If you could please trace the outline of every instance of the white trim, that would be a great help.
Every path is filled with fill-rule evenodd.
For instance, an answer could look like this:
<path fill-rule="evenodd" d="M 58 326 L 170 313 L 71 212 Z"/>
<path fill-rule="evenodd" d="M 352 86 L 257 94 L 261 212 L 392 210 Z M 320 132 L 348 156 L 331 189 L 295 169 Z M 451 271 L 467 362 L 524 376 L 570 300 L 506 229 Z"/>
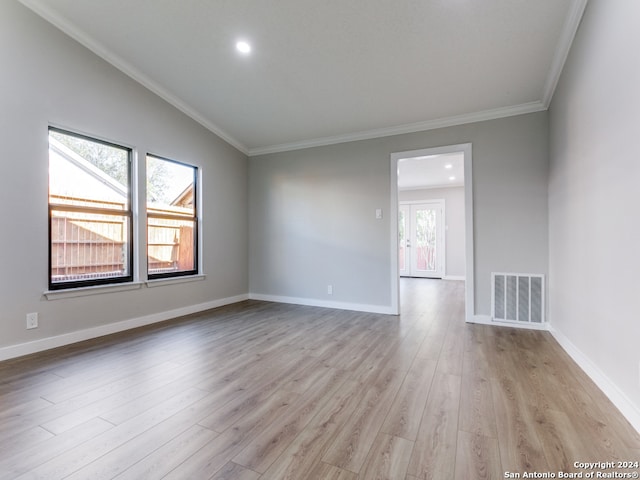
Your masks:
<path fill-rule="evenodd" d="M 401 158 L 399 154 L 390 154 L 390 205 L 389 209 L 390 229 L 390 286 L 391 310 L 393 314 L 400 315 L 400 306 L 399 302 L 400 296 L 400 278 L 399 255 L 399 233 L 398 229 L 399 205 L 398 176 L 399 167 L 398 163 Z"/>
<path fill-rule="evenodd" d="M 53 290 L 49 290 L 44 292 L 45 297 L 49 300 L 54 300 L 72 298 L 94 295 L 110 293 L 140 289 L 144 285 L 149 288 L 198 281 L 206 279 L 206 274 L 199 274 L 189 276 L 175 277 L 126 283 L 92 286 L 69 289 Z"/>
<path fill-rule="evenodd" d="M 134 282 L 138 282 L 142 280 L 142 272 L 147 272 L 147 212 L 146 205 L 147 185 L 146 178 L 147 174 L 146 167 L 146 161 L 141 161 L 141 153 L 138 148 L 133 148 L 131 172 L 132 177 L 131 181 L 133 186 L 132 197 L 133 232 L 132 230 L 134 251 L 133 254 L 133 276 Z"/>
<path fill-rule="evenodd" d="M 549 329 L 550 333 L 565 351 L 590 378 L 620 411 L 633 427 L 640 433 L 640 410 L 628 396 L 595 364 L 561 332 L 550 325 Z"/>
<path fill-rule="evenodd" d="M 248 295 L 244 294 L 236 296 L 219 299 L 195 305 L 188 306 L 113 323 L 60 335 L 15 345 L 0 348 L 0 361 L 22 356 L 87 340 L 127 330 L 160 322 L 214 308 L 243 301 L 248 299 Z"/>
<path fill-rule="evenodd" d="M 489 315 L 476 315 L 467 323 L 472 323 L 492 326 L 534 330 L 543 331 L 549 331 L 549 323 L 538 323 L 518 322 L 495 320 Z"/>
<path fill-rule="evenodd" d="M 85 32 L 62 17 L 42 2 L 30 0 L 18 0 L 24 5 L 98 56 L 115 67 L 134 80 L 191 118 L 246 155 L 249 151 L 247 147 L 209 120 L 204 117 L 195 109 L 161 86 L 149 77 L 93 39 Z"/>
<path fill-rule="evenodd" d="M 389 306 L 381 305 L 360 304 L 334 301 L 328 301 L 306 298 L 271 295 L 266 294 L 250 293 L 248 299 L 280 303 L 338 309 L 381 314 L 391 315 L 395 314 Z"/>
<path fill-rule="evenodd" d="M 85 32 L 62 17 L 42 2 L 31 0 L 18 0 L 24 5 L 100 57 L 163 99 L 248 156 L 254 156 L 295 150 L 307 148 L 423 131 L 452 126 L 507 117 L 546 110 L 550 103 L 588 0 L 576 0 L 570 5 L 571 10 L 562 31 L 543 90 L 542 101 L 535 101 L 522 104 L 401 125 L 339 135 L 261 147 L 249 148 L 198 112 L 196 108 L 192 107 L 160 85 L 135 67 L 93 39 Z"/>
<path fill-rule="evenodd" d="M 419 200 L 403 201 L 399 201 L 399 205 L 411 205 L 428 204 L 432 203 L 440 205 L 444 205 L 445 201 L 444 199 L 428 199 L 424 200 Z"/>
<path fill-rule="evenodd" d="M 417 132 L 496 119 L 542 111 L 548 109 L 540 100 L 523 104 L 442 118 L 420 122 L 346 134 L 262 147 L 248 149 L 248 157 L 289 151 L 321 146 L 331 145 L 369 139 Z"/>
<path fill-rule="evenodd" d="M 586 7 L 588 0 L 574 0 L 570 5 L 570 11 L 562 30 L 545 84 L 543 89 L 542 102 L 545 108 L 543 109 L 548 109 L 558 83 L 572 44 L 578 29 Z"/>
<path fill-rule="evenodd" d="M 487 325 L 495 325 L 493 321 L 492 320 L 490 315 L 486 315 L 478 314 L 479 315 L 474 315 L 470 317 L 467 317 L 467 323 L 471 323 Z"/>
<path fill-rule="evenodd" d="M 398 250 L 398 208 L 399 204 L 398 189 L 398 161 L 404 158 L 460 152 L 464 153 L 464 168 L 465 182 L 464 186 L 465 202 L 465 260 L 466 264 L 465 281 L 465 318 L 466 322 L 472 322 L 475 315 L 474 264 L 473 191 L 472 157 L 472 143 L 458 144 L 417 150 L 391 153 L 390 158 L 390 260 L 391 305 L 390 309 L 392 314 L 400 314 L 399 295 L 400 284 L 399 279 Z"/>
<path fill-rule="evenodd" d="M 142 288 L 143 284 L 142 282 L 128 282 L 126 283 L 117 283 L 106 285 L 101 285 L 75 288 L 71 289 L 48 290 L 43 293 L 47 300 L 54 300 L 87 296 L 101 294 L 112 293 L 133 290 Z"/>
<path fill-rule="evenodd" d="M 255 156 L 301 149 L 416 132 L 501 118 L 547 110 L 558 82 L 572 43 L 578 28 L 588 0 L 576 0 L 570 5 L 571 10 L 562 31 L 543 90 L 542 101 L 535 101 L 522 104 L 401 125 L 339 135 L 253 148 L 249 148 L 199 113 L 196 108 L 189 105 L 119 56 L 110 51 L 103 45 L 93 39 L 85 32 L 62 17 L 42 2 L 31 0 L 18 0 L 24 5 L 100 57 L 172 105 L 246 155 Z"/>
<path fill-rule="evenodd" d="M 464 186 L 464 182 L 460 183 L 456 182 L 457 183 L 453 183 L 445 185 L 422 186 L 420 187 L 405 187 L 399 188 L 399 191 L 405 192 L 418 191 L 436 189 L 444 190 L 445 189 L 456 188 L 460 188 Z"/>
<path fill-rule="evenodd" d="M 206 274 L 198 274 L 196 275 L 182 276 L 165 278 L 150 280 L 145 281 L 147 288 L 153 288 L 163 286 L 170 285 L 200 281 L 206 279 Z"/>
<path fill-rule="evenodd" d="M 466 263 L 465 268 L 465 318 L 467 322 L 475 316 L 475 286 L 474 235 L 474 213 L 473 192 L 472 151 L 472 143 L 464 144 L 464 170 L 465 180 L 464 191 L 465 213 L 465 259 Z"/>
<path fill-rule="evenodd" d="M 548 323 L 539 323 L 523 322 L 503 320 L 497 320 L 493 319 L 490 323 L 490 325 L 506 327 L 510 327 L 520 329 L 538 330 L 543 331 L 548 331 L 549 329 Z"/>
<path fill-rule="evenodd" d="M 196 199 L 197 203 L 196 207 L 197 217 L 197 266 L 199 275 L 207 276 L 203 273 L 205 270 L 204 257 L 204 248 L 205 244 L 204 227 L 205 223 L 204 221 L 205 205 L 203 201 L 204 195 L 204 170 L 202 166 L 198 166 L 197 169 Z"/>
<path fill-rule="evenodd" d="M 455 275 L 445 275 L 443 278 L 443 280 L 452 281 L 465 281 L 465 276 Z"/>

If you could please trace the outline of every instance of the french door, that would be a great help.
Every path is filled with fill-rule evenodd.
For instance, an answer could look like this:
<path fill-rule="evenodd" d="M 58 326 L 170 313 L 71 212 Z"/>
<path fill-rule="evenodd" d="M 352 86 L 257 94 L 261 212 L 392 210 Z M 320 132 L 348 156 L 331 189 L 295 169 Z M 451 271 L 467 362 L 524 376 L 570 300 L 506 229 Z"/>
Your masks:
<path fill-rule="evenodd" d="M 444 274 L 444 204 L 442 200 L 419 203 L 404 203 L 400 204 L 398 217 L 399 221 L 399 264 L 400 276 L 435 278 L 442 278 Z"/>

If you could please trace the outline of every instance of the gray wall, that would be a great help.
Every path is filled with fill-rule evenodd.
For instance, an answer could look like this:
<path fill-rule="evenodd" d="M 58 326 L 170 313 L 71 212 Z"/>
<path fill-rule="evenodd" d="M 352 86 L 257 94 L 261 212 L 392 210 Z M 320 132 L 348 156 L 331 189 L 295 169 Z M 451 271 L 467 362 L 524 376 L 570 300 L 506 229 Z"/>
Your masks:
<path fill-rule="evenodd" d="M 637 140 L 640 123 L 640 65 L 634 52 L 640 43 L 640 31 L 637 25 L 640 14 L 640 2 L 617 0 L 591 0 L 588 5 L 550 108 L 550 150 L 551 162 L 549 186 L 550 254 L 550 319 L 552 326 L 564 336 L 635 405 L 636 418 L 640 418 L 639 349 L 640 272 L 640 223 L 637 219 L 637 207 L 640 203 L 640 163 L 632 142 Z"/>
<path fill-rule="evenodd" d="M 245 156 L 14 1 L 0 3 L 0 61 L 4 67 L 0 80 L 0 137 L 4 151 L 0 166 L 0 217 L 4 223 L 0 241 L 0 347 L 31 341 L 251 292 L 264 294 L 384 306 L 390 305 L 389 155 L 394 152 L 473 142 L 474 166 L 476 313 L 489 314 L 490 271 L 547 272 L 547 116 L 545 112 L 430 131 L 256 157 L 248 162 Z M 204 186 L 204 281 L 156 288 L 49 301 L 42 296 L 47 287 L 47 127 L 50 123 L 135 146 L 141 156 L 147 151 L 202 166 Z M 40 312 L 40 328 L 25 331 L 25 313 Z M 375 208 L 384 209 L 384 219 L 375 220 Z M 325 285 L 334 284 L 334 295 L 328 298 Z"/>
<path fill-rule="evenodd" d="M 66 36 L 15 1 L 1 1 L 0 6 L 0 144 L 3 148 L 0 163 L 0 218 L 3 224 L 0 241 L 0 347 L 17 344 L 246 293 L 248 289 L 247 160 L 245 156 L 156 96 Z M 47 215 L 48 159 L 47 128 L 50 123 L 135 146 L 142 159 L 146 151 L 202 166 L 203 186 L 204 270 L 208 277 L 204 281 L 68 299 L 46 300 L 42 294 L 47 288 Z M 40 328 L 25 331 L 26 312 L 40 312 Z"/>
<path fill-rule="evenodd" d="M 417 201 L 433 199 L 443 199 L 445 203 L 445 276 L 464 277 L 465 273 L 465 221 L 464 198 L 464 187 L 455 187 L 453 188 L 440 188 L 418 189 L 399 191 L 399 201 Z"/>
<path fill-rule="evenodd" d="M 250 255 L 250 292 L 258 294 L 371 305 L 390 306 L 391 298 L 389 216 L 387 210 L 390 199 L 390 153 L 470 142 L 473 146 L 473 175 L 475 238 L 476 313 L 490 315 L 490 271 L 547 273 L 547 231 L 548 119 L 546 111 L 533 114 L 409 134 L 253 157 L 249 161 L 250 183 Z M 383 220 L 375 220 L 375 208 L 382 208 L 385 213 Z M 326 284 L 334 284 L 334 295 L 330 298 L 326 293 Z"/>

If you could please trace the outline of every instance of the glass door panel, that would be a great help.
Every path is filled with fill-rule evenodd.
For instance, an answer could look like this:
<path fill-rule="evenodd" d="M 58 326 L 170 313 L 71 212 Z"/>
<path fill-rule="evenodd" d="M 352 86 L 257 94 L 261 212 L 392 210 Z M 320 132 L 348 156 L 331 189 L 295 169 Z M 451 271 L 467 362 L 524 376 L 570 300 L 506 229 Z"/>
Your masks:
<path fill-rule="evenodd" d="M 415 225 L 416 227 L 415 236 L 414 250 L 416 257 L 415 271 L 419 272 L 424 272 L 435 273 L 437 269 L 436 260 L 437 237 L 436 226 L 436 208 L 418 208 L 415 212 Z"/>
<path fill-rule="evenodd" d="M 399 208 L 398 222 L 399 221 L 398 229 L 399 235 L 398 239 L 399 265 L 399 270 L 400 276 L 408 276 L 410 272 L 410 258 L 408 254 L 408 236 L 409 230 L 407 222 L 410 214 L 410 210 L 409 206 L 404 205 Z"/>
<path fill-rule="evenodd" d="M 404 204 L 399 207 L 399 268 L 401 276 L 442 278 L 444 274 L 444 201 L 434 201 L 417 204 Z"/>

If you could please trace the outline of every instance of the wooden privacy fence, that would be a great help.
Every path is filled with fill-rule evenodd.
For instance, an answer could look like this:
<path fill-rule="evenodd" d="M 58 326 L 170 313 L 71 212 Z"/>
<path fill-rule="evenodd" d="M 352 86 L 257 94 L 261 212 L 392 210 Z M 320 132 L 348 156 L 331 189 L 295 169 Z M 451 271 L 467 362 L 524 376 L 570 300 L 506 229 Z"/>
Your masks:
<path fill-rule="evenodd" d="M 154 218 L 148 217 L 148 268 L 150 273 L 191 270 L 194 268 L 194 252 L 193 221 Z"/>
<path fill-rule="evenodd" d="M 128 266 L 128 245 L 130 237 L 127 215 L 118 214 L 117 206 L 111 214 L 70 211 L 65 211 L 59 208 L 52 212 L 51 223 L 51 274 L 54 281 L 97 278 L 124 275 Z M 194 221 L 189 219 L 184 220 L 161 218 L 156 218 L 152 215 L 184 215 L 185 207 L 168 207 L 161 209 L 148 208 L 148 268 L 150 273 L 158 273 L 194 269 Z M 104 202 L 80 199 L 85 206 L 88 202 L 94 207 L 105 207 Z M 121 203 L 118 210 L 124 211 L 125 205 Z M 109 203 L 109 210 L 117 204 Z"/>

